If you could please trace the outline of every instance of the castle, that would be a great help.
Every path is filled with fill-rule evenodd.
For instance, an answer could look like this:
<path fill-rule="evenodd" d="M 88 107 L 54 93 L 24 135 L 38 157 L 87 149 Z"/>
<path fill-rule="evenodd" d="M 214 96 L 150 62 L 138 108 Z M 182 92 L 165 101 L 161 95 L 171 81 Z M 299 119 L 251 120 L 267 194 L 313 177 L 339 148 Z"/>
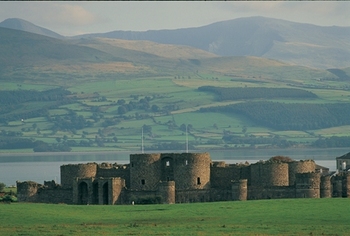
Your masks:
<path fill-rule="evenodd" d="M 274 157 L 267 161 L 262 161 L 252 164 L 247 163 L 233 164 L 212 161 L 208 153 L 159 153 L 155 154 L 130 154 L 130 163 L 125 165 L 105 163 L 70 164 L 61 166 L 61 185 L 51 181 L 45 181 L 43 185 L 31 181 L 17 182 L 17 195 L 20 202 L 60 203 L 73 204 L 106 204 L 110 205 L 121 204 L 166 203 L 164 204 L 241 200 L 291 198 L 313 198 L 350 197 L 350 178 L 349 165 L 342 163 L 349 158 L 337 159 L 337 165 L 340 164 L 341 170 L 334 173 L 329 173 L 329 169 L 318 165 L 313 160 L 295 161 L 286 157 Z"/>

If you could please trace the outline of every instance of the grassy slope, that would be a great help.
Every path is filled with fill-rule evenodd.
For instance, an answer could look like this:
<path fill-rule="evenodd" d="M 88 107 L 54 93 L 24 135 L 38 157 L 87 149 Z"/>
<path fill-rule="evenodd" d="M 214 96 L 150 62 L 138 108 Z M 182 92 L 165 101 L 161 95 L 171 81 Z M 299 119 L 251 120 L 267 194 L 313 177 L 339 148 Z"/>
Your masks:
<path fill-rule="evenodd" d="M 1 234 L 8 235 L 36 235 L 40 234 L 51 235 L 90 235 L 95 234 L 112 235 L 233 235 L 346 235 L 350 229 L 349 223 L 350 217 L 348 213 L 349 199 L 341 199 L 296 199 L 266 200 L 239 202 L 223 202 L 167 205 L 103 206 L 82 206 L 39 204 L 0 204 L 0 218 Z"/>
<path fill-rule="evenodd" d="M 67 109 L 71 109 L 88 119 L 92 114 L 88 106 L 98 106 L 102 109 L 104 118 L 111 118 L 117 115 L 117 101 L 122 98 L 128 102 L 133 100 L 129 95 L 137 95 L 141 98 L 148 96 L 157 96 L 149 104 L 161 107 L 171 104 L 178 106 L 178 110 L 174 111 L 170 114 L 148 113 L 155 118 L 156 123 L 151 118 L 124 121 L 116 125 L 105 128 L 101 127 L 102 121 L 94 123 L 94 127 L 78 130 L 76 134 L 60 131 L 55 134 L 51 134 L 51 124 L 43 117 L 29 119 L 24 123 L 17 121 L 11 121 L 7 126 L 1 125 L 1 130 L 12 131 L 21 131 L 24 127 L 23 137 L 33 138 L 47 142 L 55 143 L 57 136 L 61 138 L 65 135 L 78 142 L 82 140 L 93 139 L 97 134 L 98 129 L 103 129 L 105 134 L 115 133 L 118 138 L 118 143 L 108 143 L 104 149 L 125 150 L 138 150 L 140 143 L 140 129 L 143 124 L 151 125 L 154 136 L 145 138 L 145 145 L 151 145 L 155 142 L 176 140 L 180 142 L 184 140 L 183 131 L 167 129 L 167 121 L 175 121 L 178 126 L 184 123 L 193 125 L 194 129 L 189 138 L 190 142 L 198 141 L 197 147 L 207 148 L 207 142 L 220 141 L 224 130 L 243 136 L 242 127 L 247 127 L 247 135 L 267 136 L 276 134 L 293 139 L 310 141 L 317 139 L 319 135 L 325 136 L 332 135 L 344 135 L 348 134 L 348 129 L 335 129 L 313 130 L 314 136 L 309 133 L 277 132 L 265 127 L 260 127 L 240 116 L 224 114 L 203 114 L 196 112 L 202 107 L 224 105 L 243 101 L 234 101 L 216 102 L 213 94 L 196 91 L 198 87 L 206 85 L 228 87 L 289 87 L 304 88 L 313 92 L 318 95 L 319 99 L 308 101 L 313 103 L 344 102 L 350 102 L 350 92 L 342 89 L 346 85 L 347 81 L 339 81 L 319 80 L 323 78 L 334 78 L 333 74 L 325 70 L 317 70 L 304 67 L 288 65 L 277 61 L 253 57 L 214 57 L 210 54 L 184 47 L 168 45 L 157 45 L 147 42 L 142 42 L 139 46 L 132 42 L 102 39 L 86 40 L 74 40 L 75 45 L 79 50 L 84 47 L 90 47 L 106 57 L 103 62 L 93 62 L 94 58 L 83 53 L 75 55 L 77 59 L 72 61 L 61 58 L 53 63 L 49 60 L 42 64 L 38 64 L 33 67 L 19 67 L 15 70 L 9 70 L 2 79 L 11 78 L 12 82 L 9 80 L 3 81 L 0 89 L 47 89 L 56 86 L 65 86 L 79 97 L 79 103 L 62 106 L 57 109 L 49 110 L 50 115 L 67 114 Z M 141 109 L 126 113 L 126 116 L 147 113 Z M 35 122 L 42 132 L 39 136 L 35 130 L 29 130 Z M 96 102 L 96 93 L 107 98 L 105 102 Z M 52 42 L 45 38 L 44 45 L 48 46 L 57 41 Z M 124 58 L 124 61 L 112 61 L 107 58 Z M 37 104 L 22 104 L 29 109 Z M 289 102 L 296 102 L 296 100 L 283 99 L 278 101 Z M 188 60 L 189 55 L 198 58 L 194 61 Z M 82 138 L 82 130 L 90 133 Z M 224 144 L 218 144 L 215 148 L 222 148 Z M 61 47 L 69 43 L 60 42 Z M 152 55 L 152 47 L 156 49 Z M 74 148 L 76 152 L 82 148 Z"/>

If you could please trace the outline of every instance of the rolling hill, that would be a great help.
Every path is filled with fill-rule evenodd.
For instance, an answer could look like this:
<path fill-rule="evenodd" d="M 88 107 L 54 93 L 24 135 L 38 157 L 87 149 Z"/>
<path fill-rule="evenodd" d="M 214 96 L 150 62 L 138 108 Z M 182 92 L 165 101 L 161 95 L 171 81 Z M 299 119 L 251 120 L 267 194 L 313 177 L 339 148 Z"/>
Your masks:
<path fill-rule="evenodd" d="M 92 37 L 115 38 L 129 40 L 146 40 L 164 44 L 186 45 L 192 47 L 200 49 L 223 56 L 253 56 L 273 59 L 295 64 L 319 68 L 335 68 L 348 67 L 350 63 L 350 27 L 325 27 L 307 24 L 297 23 L 282 20 L 260 17 L 249 17 L 214 23 L 206 26 L 172 30 L 152 30 L 143 32 L 123 31 L 116 31 L 105 33 L 82 35 L 76 36 L 80 38 L 85 37 Z"/>
<path fill-rule="evenodd" d="M 171 30 L 152 30 L 140 32 L 134 31 L 115 31 L 104 33 L 96 33 L 69 37 L 74 39 L 93 38 L 120 39 L 137 41 L 132 47 L 145 52 L 146 48 L 142 45 L 144 41 L 149 41 L 161 44 L 189 46 L 189 47 L 200 49 L 218 56 L 251 56 L 267 58 L 282 61 L 290 64 L 306 66 L 323 69 L 348 67 L 350 63 L 350 27 L 342 27 L 334 26 L 328 27 L 299 23 L 276 19 L 261 17 L 248 17 L 213 23 L 206 26 Z M 0 27 L 15 29 L 43 35 L 50 37 L 61 39 L 66 38 L 50 30 L 37 26 L 27 21 L 21 19 L 11 18 L 0 23 Z M 131 43 L 129 43 L 128 47 L 131 47 Z M 122 41 L 117 42 L 121 45 Z M 116 44 L 115 40 L 112 44 Z"/>
<path fill-rule="evenodd" d="M 272 52 L 276 44 L 280 43 L 282 52 L 286 41 L 280 31 L 276 31 L 270 45 L 255 40 L 256 47 L 238 49 L 245 55 L 235 56 L 222 56 L 197 47 L 186 45 L 154 42 L 150 39 L 134 40 L 100 37 L 57 38 L 15 29 L 0 27 L 0 98 L 0 147 L 7 150 L 19 148 L 46 151 L 68 150 L 71 146 L 74 151 L 101 150 L 139 150 L 141 126 L 145 132 L 145 145 L 148 150 L 182 149 L 184 137 L 184 126 L 188 125 L 190 148 L 194 149 L 250 147 L 281 147 L 310 146 L 318 139 L 327 138 L 332 134 L 345 137 L 350 129 L 350 124 L 347 120 L 350 109 L 346 104 L 350 103 L 349 67 L 326 69 L 312 68 L 264 57 L 268 53 Z M 282 124 L 286 123 L 286 115 L 289 111 L 298 118 L 293 126 L 284 126 L 277 129 L 273 125 L 260 122 L 262 116 L 269 120 L 269 107 L 283 107 L 273 110 L 273 118 Z M 218 95 L 210 91 L 198 89 L 210 85 L 214 90 L 235 93 L 239 91 L 246 93 L 237 98 L 233 96 L 226 100 L 216 100 Z M 337 120 L 324 120 L 320 118 L 326 109 L 339 114 Z M 305 36 L 288 36 L 294 40 L 310 40 Z M 267 91 L 279 92 L 280 96 L 266 96 Z M 314 97 L 302 97 L 298 95 L 311 92 Z M 313 45 L 321 45 L 324 39 L 314 40 Z M 306 119 L 312 122 L 306 126 L 300 123 Z M 248 36 L 254 31 L 260 32 L 261 27 L 253 28 Z M 296 112 L 299 106 L 308 112 Z M 246 55 L 260 52 L 263 56 Z M 261 108 L 258 115 L 255 111 L 255 107 Z M 294 94 L 288 97 L 283 91 Z M 207 40 L 204 36 L 198 43 Z"/>
<path fill-rule="evenodd" d="M 36 25 L 28 21 L 22 19 L 16 18 L 9 18 L 0 23 L 0 27 L 18 30 L 24 31 L 28 32 L 42 35 L 54 38 L 62 39 L 66 38 L 65 37 L 57 33 L 45 28 Z"/>

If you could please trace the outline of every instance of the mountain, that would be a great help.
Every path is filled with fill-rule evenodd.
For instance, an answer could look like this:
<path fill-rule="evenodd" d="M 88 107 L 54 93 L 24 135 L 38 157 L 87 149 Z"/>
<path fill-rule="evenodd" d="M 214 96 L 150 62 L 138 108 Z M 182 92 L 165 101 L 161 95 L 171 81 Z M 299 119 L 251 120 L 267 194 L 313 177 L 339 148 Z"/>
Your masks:
<path fill-rule="evenodd" d="M 61 61 L 74 61 L 83 63 L 86 62 L 94 62 L 120 60 L 111 55 L 101 51 L 88 47 L 76 45 L 66 41 L 40 35 L 12 29 L 0 28 L 0 49 L 1 55 L 0 60 L 2 65 L 12 65 L 17 64 L 17 66 L 22 65 L 31 65 Z"/>
<path fill-rule="evenodd" d="M 298 65 L 320 68 L 331 68 L 348 67 L 350 64 L 350 27 L 339 27 L 335 26 L 329 27 L 319 26 L 263 17 L 249 17 L 219 22 L 200 27 L 170 30 L 151 30 L 143 32 L 127 31 L 115 31 L 106 33 L 90 34 L 76 36 L 75 38 L 97 37 L 110 38 L 115 38 L 127 40 L 146 40 L 164 44 L 186 45 L 192 47 L 198 48 L 222 56 L 252 56 L 268 58 Z"/>
<path fill-rule="evenodd" d="M 31 33 L 43 35 L 49 37 L 61 39 L 65 38 L 65 37 L 59 34 L 45 28 L 41 27 L 38 26 L 32 23 L 22 19 L 14 18 L 9 18 L 0 23 L 0 27 L 18 30 L 29 32 Z"/>
<path fill-rule="evenodd" d="M 44 80 L 50 78 L 57 78 L 57 75 L 64 79 L 70 78 L 78 73 L 80 78 L 112 76 L 119 74 L 127 75 L 134 74 L 138 74 L 138 76 L 171 75 L 176 74 L 176 70 L 187 71 L 193 71 L 193 65 L 190 60 L 196 60 L 204 58 L 213 58 L 218 56 L 202 50 L 186 46 L 172 45 L 165 45 L 147 41 L 139 42 L 114 39 L 95 38 L 71 39 L 58 39 L 28 32 L 0 27 L 0 80 L 18 78 L 16 79 L 31 78 L 34 80 Z"/>

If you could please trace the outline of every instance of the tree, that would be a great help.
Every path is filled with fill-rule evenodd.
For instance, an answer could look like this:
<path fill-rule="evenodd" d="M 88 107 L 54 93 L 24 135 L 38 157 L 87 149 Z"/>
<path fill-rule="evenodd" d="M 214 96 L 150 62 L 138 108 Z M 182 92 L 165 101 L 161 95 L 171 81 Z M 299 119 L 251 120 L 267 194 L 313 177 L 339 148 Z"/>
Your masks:
<path fill-rule="evenodd" d="M 124 106 L 119 106 L 118 109 L 118 114 L 122 115 L 126 113 L 127 112 L 127 108 Z"/>
<path fill-rule="evenodd" d="M 143 131 L 144 133 L 148 133 L 151 134 L 152 132 L 152 126 L 148 125 L 145 125 L 144 123 L 143 127 Z"/>
<path fill-rule="evenodd" d="M 4 183 L 0 182 L 0 192 L 3 192 L 6 186 Z"/>
<path fill-rule="evenodd" d="M 154 112 L 158 112 L 159 111 L 159 107 L 158 106 L 154 104 L 153 106 L 152 104 L 151 110 Z"/>

